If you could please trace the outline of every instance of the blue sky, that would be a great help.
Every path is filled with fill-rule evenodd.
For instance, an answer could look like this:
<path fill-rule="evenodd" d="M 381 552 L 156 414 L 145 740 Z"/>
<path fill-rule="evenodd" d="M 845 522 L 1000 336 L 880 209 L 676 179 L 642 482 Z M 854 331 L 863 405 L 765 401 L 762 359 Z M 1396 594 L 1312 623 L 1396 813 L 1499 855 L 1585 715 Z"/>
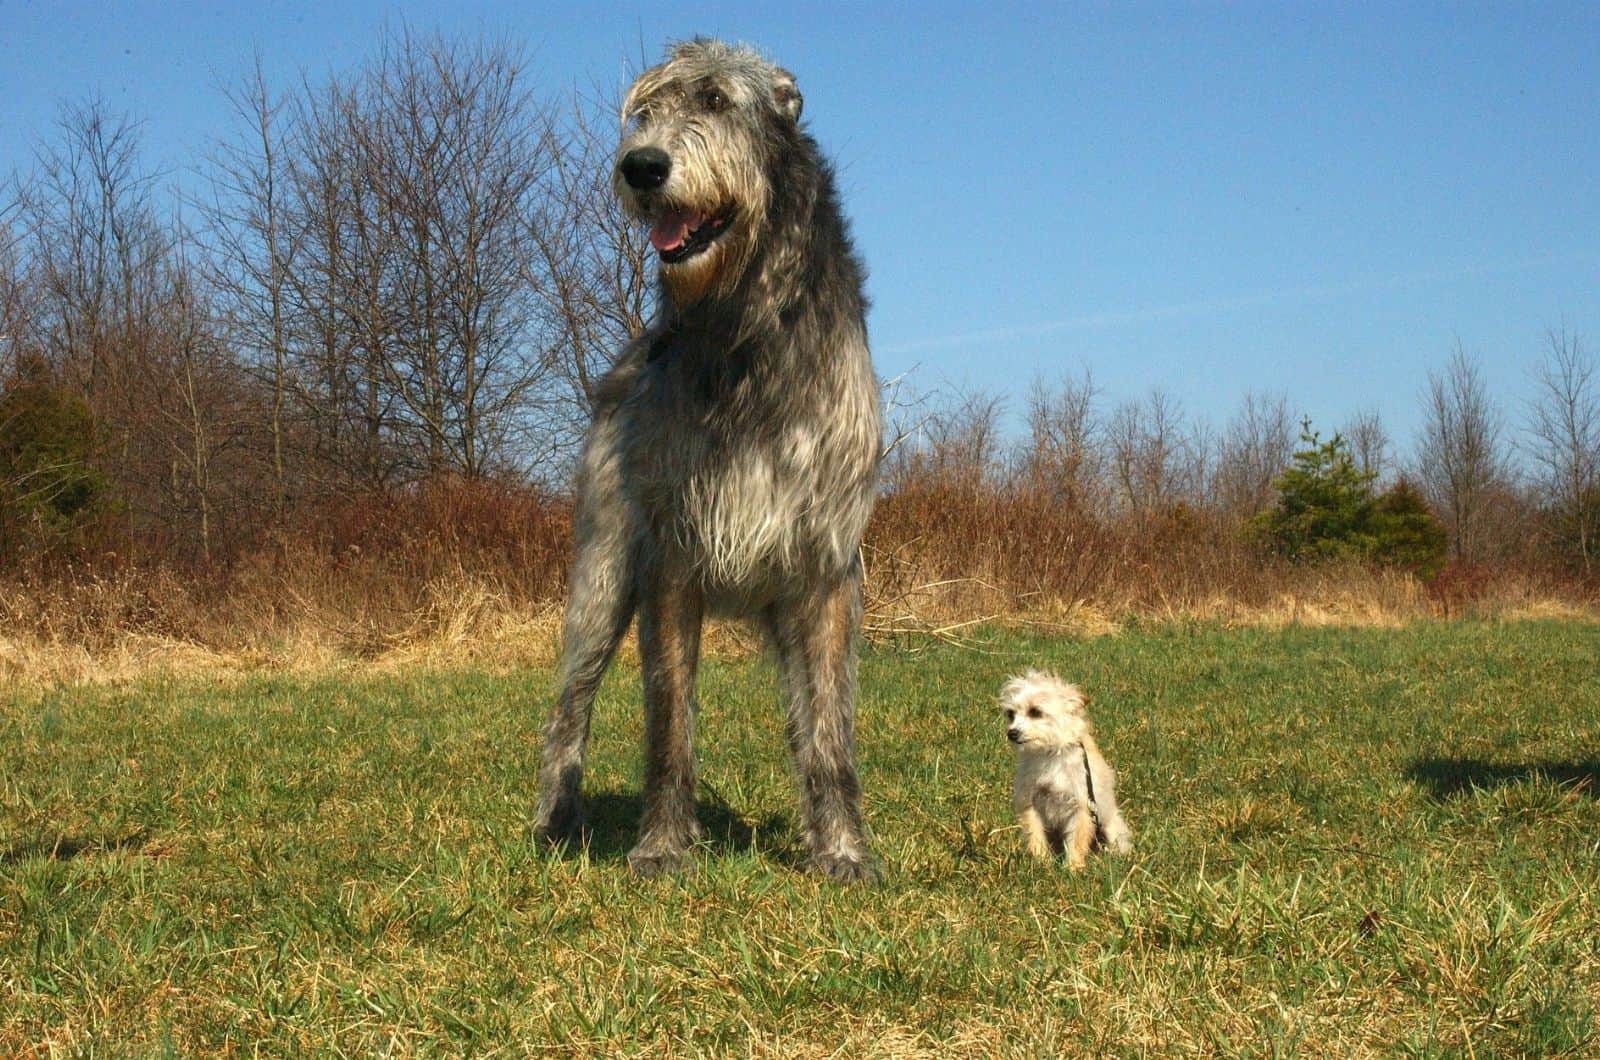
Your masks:
<path fill-rule="evenodd" d="M 1224 421 L 1247 389 L 1288 392 L 1293 407 L 1330 429 L 1359 407 L 1376 407 L 1403 447 L 1417 428 L 1419 388 L 1459 338 L 1505 395 L 1513 418 L 1546 329 L 1564 323 L 1600 347 L 1600 4 L 956 5 L 613 5 L 321 3 L 0 3 L 0 170 L 23 166 L 61 101 L 94 93 L 145 121 L 147 158 L 187 184 L 209 141 L 231 128 L 219 88 L 240 76 L 258 48 L 275 83 L 358 64 L 382 24 L 507 34 L 526 41 L 549 90 L 618 85 L 666 40 L 704 33 L 752 42 L 799 75 L 811 129 L 835 160 L 876 303 L 870 325 L 880 374 L 909 372 L 920 387 L 973 386 L 1020 396 L 1032 379 L 1090 368 L 1111 401 L 1166 387 L 1193 414 Z"/>

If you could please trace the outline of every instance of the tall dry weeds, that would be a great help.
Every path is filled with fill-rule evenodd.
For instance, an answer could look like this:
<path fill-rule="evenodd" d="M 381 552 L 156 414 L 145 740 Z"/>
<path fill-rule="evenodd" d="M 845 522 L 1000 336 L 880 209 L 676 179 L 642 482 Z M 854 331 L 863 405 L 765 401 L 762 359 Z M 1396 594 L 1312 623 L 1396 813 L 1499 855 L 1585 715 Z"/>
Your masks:
<path fill-rule="evenodd" d="M 0 580 L 0 681 L 114 681 L 157 669 L 217 672 L 395 663 L 506 664 L 546 660 L 555 654 L 570 545 L 570 503 L 530 487 L 484 481 L 442 480 L 387 496 L 357 495 L 319 509 L 298 533 L 269 532 L 258 549 L 211 568 L 129 564 L 115 559 L 12 572 Z M 1021 478 L 929 475 L 905 478 L 879 502 L 864 547 L 869 636 L 880 638 L 966 637 L 984 623 L 1024 623 L 1078 633 L 1110 632 L 1129 619 L 1282 624 L 1397 624 L 1421 618 L 1479 615 L 1594 615 L 1594 594 L 1553 574 L 1507 564 L 1449 568 L 1432 583 L 1354 563 L 1299 565 L 1273 558 L 1218 514 L 1180 503 L 1159 510 L 1125 509 L 1107 517 Z M 755 640 L 730 634 L 715 641 L 739 651 L 755 647 Z"/>

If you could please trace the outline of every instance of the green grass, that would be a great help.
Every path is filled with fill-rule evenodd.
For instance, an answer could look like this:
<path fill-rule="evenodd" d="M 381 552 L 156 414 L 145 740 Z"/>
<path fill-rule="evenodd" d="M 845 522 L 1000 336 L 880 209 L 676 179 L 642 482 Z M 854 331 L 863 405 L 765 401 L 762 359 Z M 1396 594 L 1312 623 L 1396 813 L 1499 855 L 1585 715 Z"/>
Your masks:
<path fill-rule="evenodd" d="M 870 650 L 863 659 L 859 741 L 868 812 L 886 877 L 878 888 L 839 889 L 797 872 L 793 804 L 770 669 L 760 660 L 708 661 L 702 670 L 700 744 L 707 843 L 684 878 L 635 882 L 622 863 L 637 816 L 638 672 L 619 666 L 598 704 L 588 786 L 596 834 L 586 854 L 547 855 L 525 833 L 549 673 L 410 672 L 386 677 L 156 682 L 125 688 L 0 692 L 0 1054 L 486 1053 L 1067 1054 L 1208 1052 L 1234 1054 L 1595 1055 L 1600 1043 L 1600 628 L 1574 624 L 1435 624 L 1399 630 L 1248 630 L 1166 627 L 1080 642 L 996 634 L 990 652 Z M 991 703 L 1006 673 L 1038 662 L 1084 684 L 1136 838 L 1131 859 L 1096 859 L 1078 876 L 1024 859 L 1008 815 L 1009 756 Z"/>

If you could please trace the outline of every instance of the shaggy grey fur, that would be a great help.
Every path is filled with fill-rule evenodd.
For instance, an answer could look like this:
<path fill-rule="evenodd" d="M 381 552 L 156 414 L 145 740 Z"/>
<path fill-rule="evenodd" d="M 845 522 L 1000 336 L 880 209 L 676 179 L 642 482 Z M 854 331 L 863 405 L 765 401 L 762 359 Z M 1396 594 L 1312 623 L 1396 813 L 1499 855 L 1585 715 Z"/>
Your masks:
<path fill-rule="evenodd" d="M 574 560 L 557 701 L 544 733 L 536 826 L 550 840 L 582 835 L 581 774 L 595 689 L 635 612 L 638 616 L 646 717 L 643 821 L 628 863 L 643 876 L 680 867 L 695 837 L 694 686 L 702 619 L 707 611 L 753 618 L 774 648 L 786 690 L 786 731 L 798 775 L 809 866 L 833 878 L 858 879 L 872 875 L 853 748 L 856 644 L 861 622 L 859 545 L 872 507 L 880 439 L 879 397 L 867 347 L 862 273 L 837 204 L 831 170 L 800 123 L 801 97 L 792 75 L 742 47 L 699 39 L 673 47 L 666 62 L 643 73 L 627 93 L 614 187 L 626 209 L 649 225 L 659 255 L 660 311 L 647 330 L 624 350 L 600 386 L 578 473 Z"/>

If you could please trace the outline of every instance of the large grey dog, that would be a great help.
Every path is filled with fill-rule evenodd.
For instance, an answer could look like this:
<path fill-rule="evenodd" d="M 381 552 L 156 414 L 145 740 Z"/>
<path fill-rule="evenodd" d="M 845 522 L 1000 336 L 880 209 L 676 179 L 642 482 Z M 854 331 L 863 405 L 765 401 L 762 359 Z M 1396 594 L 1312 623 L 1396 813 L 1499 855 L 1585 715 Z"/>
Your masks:
<path fill-rule="evenodd" d="M 603 672 L 637 611 L 646 719 L 643 821 L 628 863 L 641 876 L 680 868 L 695 837 L 694 684 L 705 612 L 754 617 L 775 651 L 787 692 L 786 730 L 798 775 L 810 867 L 832 878 L 862 879 L 874 873 L 862 822 L 853 733 L 856 647 L 861 621 L 859 545 L 873 504 L 880 439 L 879 397 L 867 347 L 863 275 L 837 204 L 831 170 L 799 122 L 802 100 L 793 76 L 745 48 L 699 39 L 672 47 L 667 62 L 643 72 L 627 93 L 613 186 L 625 209 L 648 224 L 659 262 L 659 312 L 648 328 L 623 351 L 600 385 L 578 472 L 574 561 L 557 700 L 544 734 L 536 828 L 552 841 L 582 835 L 580 784 L 592 702 Z"/>

